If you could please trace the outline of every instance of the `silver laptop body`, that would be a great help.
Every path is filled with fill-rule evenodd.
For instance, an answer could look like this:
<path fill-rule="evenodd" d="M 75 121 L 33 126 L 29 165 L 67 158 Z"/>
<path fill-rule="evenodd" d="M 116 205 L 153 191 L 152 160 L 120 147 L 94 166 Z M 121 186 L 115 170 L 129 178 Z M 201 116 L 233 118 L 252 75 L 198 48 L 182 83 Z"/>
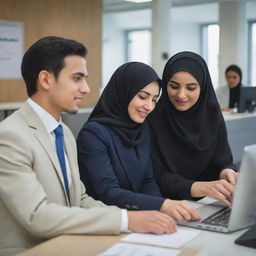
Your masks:
<path fill-rule="evenodd" d="M 232 206 L 229 221 L 227 225 L 223 226 L 203 223 L 205 219 L 217 211 L 219 211 L 224 207 L 222 203 L 218 202 L 202 206 L 198 208 L 202 218 L 200 221 L 188 222 L 180 222 L 179 224 L 192 227 L 226 233 L 230 232 L 250 226 L 256 223 L 256 145 L 252 145 L 244 147 L 244 153 L 240 170 L 238 181 L 235 188 Z"/>

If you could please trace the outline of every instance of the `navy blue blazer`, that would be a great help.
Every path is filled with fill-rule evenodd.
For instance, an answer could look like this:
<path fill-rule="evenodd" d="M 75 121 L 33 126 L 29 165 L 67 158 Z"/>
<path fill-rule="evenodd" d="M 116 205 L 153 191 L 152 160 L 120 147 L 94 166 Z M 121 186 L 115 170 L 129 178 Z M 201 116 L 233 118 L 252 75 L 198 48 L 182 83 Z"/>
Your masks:
<path fill-rule="evenodd" d="M 89 122 L 83 126 L 77 138 L 78 156 L 79 167 L 81 179 L 86 187 L 87 193 L 96 199 L 101 201 L 108 205 L 115 205 L 121 208 L 137 210 L 159 210 L 165 198 L 162 197 L 159 189 L 154 179 L 150 155 L 150 138 L 139 146 L 131 148 L 124 145 L 114 130 L 104 125 L 94 122 Z"/>

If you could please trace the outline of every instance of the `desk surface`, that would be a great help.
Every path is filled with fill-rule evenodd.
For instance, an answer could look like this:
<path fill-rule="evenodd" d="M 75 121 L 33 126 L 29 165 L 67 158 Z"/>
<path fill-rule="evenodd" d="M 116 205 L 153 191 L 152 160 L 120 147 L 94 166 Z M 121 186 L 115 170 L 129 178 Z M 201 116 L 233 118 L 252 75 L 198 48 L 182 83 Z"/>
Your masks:
<path fill-rule="evenodd" d="M 247 112 L 243 113 L 238 113 L 226 112 L 222 112 L 225 122 L 226 121 L 232 120 L 239 119 L 249 118 L 256 117 L 256 112 L 250 113 Z"/>
<path fill-rule="evenodd" d="M 19 109 L 23 102 L 15 102 L 11 103 L 0 103 L 0 110 L 14 110 Z"/>
<path fill-rule="evenodd" d="M 105 251 L 127 234 L 122 234 L 117 236 L 111 235 L 106 236 L 86 235 L 64 235 L 47 241 L 18 255 L 19 256 L 43 256 L 47 255 L 56 256 L 95 256 Z M 237 245 L 233 242 L 241 235 L 249 229 L 244 229 L 242 230 L 226 234 L 210 231 L 203 231 L 195 238 L 188 243 L 182 248 L 180 248 L 181 252 L 178 256 L 225 256 L 229 255 L 236 256 L 256 256 L 256 250 L 248 247 Z M 211 203 L 216 200 L 206 197 L 197 202 L 189 201 L 192 206 L 199 207 L 203 204 Z"/>
<path fill-rule="evenodd" d="M 71 256 L 69 255 L 76 256 L 95 256 L 103 252 L 109 248 L 115 243 L 125 236 L 123 233 L 122 235 L 114 236 L 108 235 L 110 236 L 78 235 L 65 235 L 57 237 L 39 245 L 20 254 L 17 256 L 43 256 L 47 255 L 56 256 Z M 189 256 L 196 255 L 199 251 L 196 249 L 190 248 L 187 246 L 186 248 L 182 248 L 182 252 L 178 256 Z"/>
<path fill-rule="evenodd" d="M 33 255 L 42 256 L 48 255 L 55 256 L 85 256 L 95 256 L 109 248 L 112 245 L 120 240 L 125 234 L 117 236 L 111 236 L 75 235 L 74 236 L 68 235 L 64 235 L 50 240 L 24 252 L 17 256 L 35 256 Z M 180 255 L 185 256 L 195 255 L 200 256 L 220 256 L 224 255 L 241 256 L 241 255 L 252 256 L 256 256 L 256 250 L 234 244 L 234 240 L 247 230 L 243 230 L 228 234 L 224 234 L 208 231 L 202 231 L 199 236 L 198 236 L 181 249 L 182 251 Z"/>

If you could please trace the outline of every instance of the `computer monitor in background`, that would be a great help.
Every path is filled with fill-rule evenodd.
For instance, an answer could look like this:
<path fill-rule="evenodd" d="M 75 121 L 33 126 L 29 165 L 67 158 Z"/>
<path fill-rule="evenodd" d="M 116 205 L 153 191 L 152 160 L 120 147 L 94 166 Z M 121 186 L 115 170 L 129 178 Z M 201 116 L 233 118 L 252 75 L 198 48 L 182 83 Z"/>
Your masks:
<path fill-rule="evenodd" d="M 255 110 L 256 106 L 256 87 L 241 87 L 240 90 L 240 95 L 238 103 L 238 113 L 242 113 L 246 111 L 251 112 L 252 112 Z"/>

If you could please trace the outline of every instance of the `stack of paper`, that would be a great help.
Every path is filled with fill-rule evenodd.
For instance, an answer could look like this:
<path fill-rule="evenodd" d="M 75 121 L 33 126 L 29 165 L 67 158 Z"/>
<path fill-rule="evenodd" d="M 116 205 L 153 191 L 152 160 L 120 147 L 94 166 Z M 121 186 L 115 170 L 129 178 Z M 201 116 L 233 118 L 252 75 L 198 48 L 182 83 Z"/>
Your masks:
<path fill-rule="evenodd" d="M 175 256 L 177 255 L 182 251 L 174 249 L 169 249 L 157 247 L 149 246 L 137 245 L 122 243 L 117 243 L 110 248 L 106 251 L 101 254 L 97 255 L 100 256 L 149 256 Z"/>
<path fill-rule="evenodd" d="M 113 246 L 106 251 L 97 256 L 157 256 L 161 255 L 162 256 L 174 256 L 178 255 L 181 251 L 176 249 L 169 249 L 172 248 L 180 248 L 197 236 L 201 231 L 194 229 L 181 228 L 179 227 L 177 233 L 159 235 L 151 234 L 145 234 L 131 233 L 119 241 L 124 242 L 136 243 L 136 244 L 122 243 L 118 243 Z M 158 246 L 158 247 L 142 245 L 137 245 L 139 244 L 145 244 Z M 164 247 L 170 247 L 168 248 L 162 248 Z"/>
<path fill-rule="evenodd" d="M 191 229 L 181 228 L 179 227 L 176 233 L 159 235 L 151 234 L 143 234 L 133 233 L 128 235 L 122 239 L 120 240 L 123 241 L 137 243 L 147 244 L 166 247 L 176 248 L 180 248 L 184 245 L 190 241 L 200 233 L 200 231 L 195 229 Z"/>

